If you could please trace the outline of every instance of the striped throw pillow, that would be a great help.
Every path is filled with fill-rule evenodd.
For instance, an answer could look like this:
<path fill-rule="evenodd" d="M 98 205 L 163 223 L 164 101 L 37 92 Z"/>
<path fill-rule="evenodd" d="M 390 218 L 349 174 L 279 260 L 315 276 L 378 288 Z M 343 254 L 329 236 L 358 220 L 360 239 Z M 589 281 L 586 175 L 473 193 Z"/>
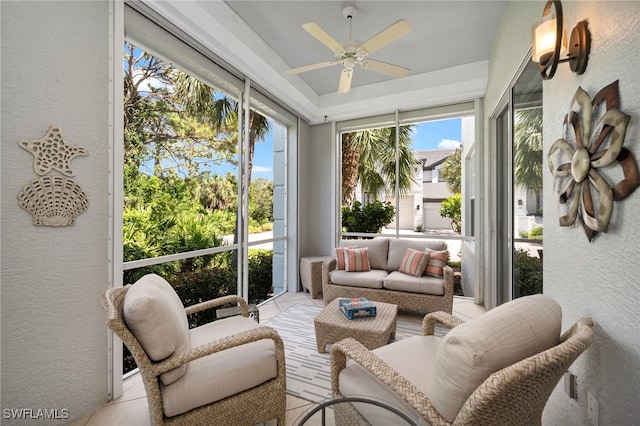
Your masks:
<path fill-rule="evenodd" d="M 352 250 L 356 248 L 356 246 L 350 246 L 348 247 L 341 248 L 337 248 L 335 249 L 336 255 L 337 265 L 336 269 L 341 270 L 345 270 L 345 267 L 347 255 L 348 250 Z"/>
<path fill-rule="evenodd" d="M 346 250 L 345 255 L 345 271 L 350 272 L 364 272 L 370 270 L 370 266 L 368 258 L 368 248 L 364 247 L 365 248 L 353 248 Z"/>
<path fill-rule="evenodd" d="M 403 258 L 399 271 L 403 273 L 418 277 L 422 276 L 425 270 L 427 263 L 429 260 L 429 254 L 423 251 L 416 250 L 411 248 L 408 248 Z"/>
<path fill-rule="evenodd" d="M 449 256 L 447 250 L 439 251 L 431 250 L 426 248 L 426 251 L 429 255 L 429 259 L 425 270 L 425 274 L 430 276 L 442 278 L 444 274 L 443 273 L 443 268 L 448 260 Z"/>

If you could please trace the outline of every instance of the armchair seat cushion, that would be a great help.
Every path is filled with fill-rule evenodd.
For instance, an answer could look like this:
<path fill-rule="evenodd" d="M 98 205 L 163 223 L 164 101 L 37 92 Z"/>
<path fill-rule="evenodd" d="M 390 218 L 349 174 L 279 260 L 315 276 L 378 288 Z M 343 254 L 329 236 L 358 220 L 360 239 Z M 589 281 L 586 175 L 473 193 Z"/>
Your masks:
<path fill-rule="evenodd" d="M 435 336 L 415 336 L 410 338 L 395 342 L 391 345 L 381 347 L 372 351 L 392 368 L 406 378 L 423 393 L 428 396 L 430 394 L 436 356 L 442 338 Z M 357 363 L 349 361 L 346 368 L 341 371 L 339 378 L 339 387 L 341 395 L 361 395 L 375 398 L 394 406 L 405 413 L 410 413 L 415 410 L 396 393 Z M 367 418 L 373 420 L 379 416 L 379 412 L 366 413 L 367 407 L 361 406 L 362 414 Z"/>
<path fill-rule="evenodd" d="M 444 295 L 444 283 L 442 279 L 424 275 L 419 277 L 411 276 L 398 271 L 394 271 L 384 278 L 383 287 L 387 289 L 413 293 L 437 295 L 441 296 Z"/>
<path fill-rule="evenodd" d="M 383 280 L 388 276 L 388 271 L 373 269 L 365 272 L 350 272 L 342 270 L 335 270 L 330 272 L 330 279 L 333 284 L 366 288 L 374 288 L 379 289 L 383 287 Z"/>
<path fill-rule="evenodd" d="M 259 385 L 277 376 L 278 368 L 274 344 L 272 340 L 265 339 L 235 347 L 191 361 L 185 375 L 168 386 L 161 386 L 163 407 L 166 417 L 175 416 L 196 408 L 231 396 Z M 247 317 L 238 316 L 216 321 L 190 330 L 191 349 L 229 336 L 259 327 L 258 323 Z"/>

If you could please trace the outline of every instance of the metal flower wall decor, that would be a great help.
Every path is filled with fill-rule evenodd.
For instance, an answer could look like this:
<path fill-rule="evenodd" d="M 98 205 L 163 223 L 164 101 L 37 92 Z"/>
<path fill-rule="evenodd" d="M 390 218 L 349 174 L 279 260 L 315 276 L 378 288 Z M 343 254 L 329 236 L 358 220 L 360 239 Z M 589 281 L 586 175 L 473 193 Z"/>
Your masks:
<path fill-rule="evenodd" d="M 630 117 L 619 110 L 618 80 L 598 92 L 593 99 L 582 88 L 578 88 L 571 102 L 570 112 L 565 116 L 563 124 L 565 139 L 558 139 L 551 147 L 547 155 L 549 168 L 555 179 L 554 186 L 561 212 L 559 220 L 560 226 L 572 226 L 579 218 L 590 243 L 597 232 L 607 232 L 615 201 L 622 200 L 632 193 L 640 184 L 640 177 L 634 156 L 623 145 Z M 610 181 L 618 182 L 612 185 Z"/>

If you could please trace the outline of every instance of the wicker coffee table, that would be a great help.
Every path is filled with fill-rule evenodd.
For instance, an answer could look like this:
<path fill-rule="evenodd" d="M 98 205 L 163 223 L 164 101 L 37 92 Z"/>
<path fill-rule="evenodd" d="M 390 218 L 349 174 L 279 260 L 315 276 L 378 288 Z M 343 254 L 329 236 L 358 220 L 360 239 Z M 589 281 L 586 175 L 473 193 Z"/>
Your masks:
<path fill-rule="evenodd" d="M 339 299 L 335 299 L 320 312 L 314 320 L 318 353 L 325 353 L 326 344 L 331 344 L 348 337 L 352 337 L 369 349 L 374 349 L 385 345 L 395 337 L 397 314 L 397 305 L 379 302 L 374 302 L 377 312 L 376 317 L 368 318 L 347 319 L 338 307 Z"/>

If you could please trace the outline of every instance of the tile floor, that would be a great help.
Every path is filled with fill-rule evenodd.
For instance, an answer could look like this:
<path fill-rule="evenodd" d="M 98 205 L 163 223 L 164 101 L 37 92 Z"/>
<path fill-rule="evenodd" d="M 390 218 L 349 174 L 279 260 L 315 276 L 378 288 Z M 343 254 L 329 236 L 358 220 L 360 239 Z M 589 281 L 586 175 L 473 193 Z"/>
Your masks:
<path fill-rule="evenodd" d="M 125 380 L 123 387 L 123 395 L 91 413 L 81 419 L 74 422 L 71 426 L 146 426 L 150 424 L 146 396 L 140 376 L 137 374 Z M 286 309 L 295 304 L 302 304 L 318 306 L 325 306 L 320 295 L 318 299 L 312 299 L 309 293 L 286 293 L 272 300 L 260 307 L 260 322 L 264 323 Z M 481 306 L 474 304 L 473 299 L 454 297 L 453 314 L 458 317 L 465 320 L 472 319 L 483 313 L 485 309 Z M 294 425 L 297 419 L 314 405 L 309 401 L 287 395 L 286 426 Z M 405 320 L 419 322 L 423 320 L 421 316 L 400 313 L 399 317 Z M 275 420 L 266 424 L 271 426 L 276 424 Z"/>

